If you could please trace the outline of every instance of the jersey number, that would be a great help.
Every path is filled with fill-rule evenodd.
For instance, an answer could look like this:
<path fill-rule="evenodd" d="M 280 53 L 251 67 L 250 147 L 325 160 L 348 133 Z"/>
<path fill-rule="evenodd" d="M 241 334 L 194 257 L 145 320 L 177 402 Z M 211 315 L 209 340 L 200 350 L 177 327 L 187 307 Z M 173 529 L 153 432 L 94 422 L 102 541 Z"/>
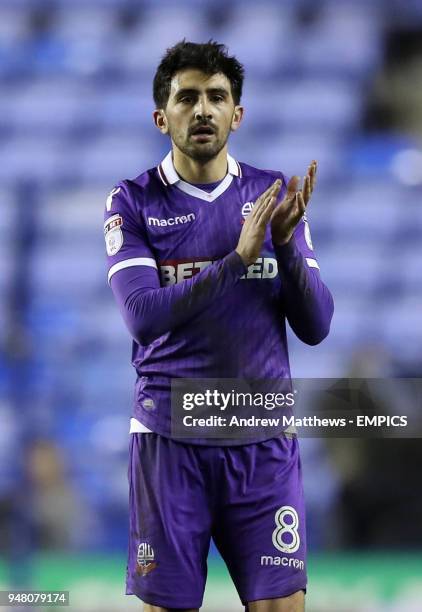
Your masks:
<path fill-rule="evenodd" d="M 298 532 L 299 518 L 295 509 L 291 506 L 283 506 L 276 512 L 275 517 L 276 528 L 272 535 L 272 541 L 274 546 L 281 552 L 290 554 L 295 552 L 299 549 L 300 543 L 300 537 Z M 288 518 L 288 522 L 286 522 L 286 518 Z"/>

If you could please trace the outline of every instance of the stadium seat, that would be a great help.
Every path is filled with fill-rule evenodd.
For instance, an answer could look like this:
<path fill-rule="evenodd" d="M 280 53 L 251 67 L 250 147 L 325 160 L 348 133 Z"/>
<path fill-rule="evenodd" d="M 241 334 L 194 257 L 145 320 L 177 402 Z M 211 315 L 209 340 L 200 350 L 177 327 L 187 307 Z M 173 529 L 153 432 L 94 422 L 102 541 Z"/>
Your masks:
<path fill-rule="evenodd" d="M 226 21 L 218 31 L 219 38 L 224 41 L 233 53 L 244 61 L 248 69 L 248 77 L 265 77 L 269 78 L 295 65 L 297 52 L 297 34 L 291 8 L 271 2 L 263 2 L 259 4 L 250 3 L 238 10 L 234 6 L 226 17 Z"/>
<path fill-rule="evenodd" d="M 381 35 L 377 17 L 377 8 L 370 4 L 343 2 L 338 2 L 331 0 L 320 4 L 317 18 L 308 29 L 306 35 L 300 38 L 298 54 L 301 59 L 302 68 L 310 73 L 324 74 L 330 73 L 356 79 L 364 77 L 377 66 L 381 58 Z"/>

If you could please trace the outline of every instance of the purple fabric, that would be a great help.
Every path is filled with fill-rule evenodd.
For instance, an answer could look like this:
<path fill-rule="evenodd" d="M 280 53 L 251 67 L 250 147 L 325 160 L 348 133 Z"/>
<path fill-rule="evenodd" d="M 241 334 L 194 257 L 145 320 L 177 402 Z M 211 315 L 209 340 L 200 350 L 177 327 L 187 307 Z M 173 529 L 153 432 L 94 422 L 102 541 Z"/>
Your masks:
<path fill-rule="evenodd" d="M 160 336 L 186 323 L 206 307 L 219 299 L 238 282 L 247 269 L 238 253 L 234 251 L 222 259 L 216 262 L 195 276 L 180 283 L 166 287 L 161 287 L 158 276 L 154 269 L 143 266 L 136 266 L 123 269 L 117 274 L 112 277 L 111 284 L 113 292 L 129 330 L 134 338 L 141 344 L 148 345 Z"/>
<path fill-rule="evenodd" d="M 258 196 L 278 178 L 283 180 L 280 199 L 284 197 L 287 181 L 282 173 L 260 170 L 241 163 L 242 176 L 230 176 L 232 182 L 215 198 L 208 192 L 201 198 L 162 181 L 156 168 L 149 170 L 133 180 L 122 181 L 109 197 L 105 218 L 106 241 L 108 245 L 108 266 L 113 293 L 133 339 L 132 361 L 137 373 L 133 416 L 154 432 L 170 437 L 170 394 L 172 378 L 291 379 L 285 325 L 286 317 L 295 332 L 305 343 L 316 344 L 327 335 L 333 311 L 333 301 L 320 276 L 315 257 L 306 220 L 301 220 L 289 245 L 275 249 L 268 226 L 259 259 L 246 270 L 235 250 L 244 220 Z"/>
<path fill-rule="evenodd" d="M 331 293 L 322 281 L 319 273 L 315 268 L 311 268 L 306 264 L 304 256 L 299 250 L 293 237 L 286 245 L 274 247 L 278 264 L 278 268 L 282 283 L 281 295 L 286 317 L 292 329 L 299 339 L 308 344 L 313 345 L 320 343 L 329 333 L 330 325 L 334 310 L 334 303 Z"/>
<path fill-rule="evenodd" d="M 214 301 L 222 297 L 226 291 L 234 285 L 247 270 L 238 254 L 234 251 L 222 260 L 216 262 L 194 277 L 172 286 L 161 288 L 158 277 L 155 271 L 145 266 L 128 267 L 113 277 L 111 285 L 126 324 L 133 337 L 141 344 L 148 344 L 158 337 L 184 323 Z M 328 335 L 334 308 L 332 296 L 316 270 L 308 267 L 293 238 L 287 245 L 275 247 L 279 273 L 282 281 L 282 299 L 285 315 L 293 331 L 304 342 L 311 345 L 318 344 Z"/>
<path fill-rule="evenodd" d="M 199 608 L 202 604 L 206 575 L 206 560 L 212 536 L 227 566 L 243 604 L 249 601 L 287 596 L 306 587 L 306 545 L 304 507 L 298 439 L 276 438 L 261 443 L 228 448 L 185 445 L 153 433 L 132 435 L 129 472 L 130 490 L 130 534 L 127 573 L 127 594 L 135 594 L 146 603 L 167 608 Z"/>
<path fill-rule="evenodd" d="M 208 183 L 195 183 L 195 186 L 204 190 L 208 192 L 210 192 L 218 186 L 221 182 L 222 181 L 216 181 L 218 182 Z"/>

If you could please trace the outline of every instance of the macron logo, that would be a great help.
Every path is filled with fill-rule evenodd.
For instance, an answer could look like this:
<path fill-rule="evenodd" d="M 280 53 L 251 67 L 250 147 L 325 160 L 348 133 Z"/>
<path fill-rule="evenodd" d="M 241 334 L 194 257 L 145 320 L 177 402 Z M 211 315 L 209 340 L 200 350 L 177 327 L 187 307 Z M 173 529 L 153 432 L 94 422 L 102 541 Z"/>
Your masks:
<path fill-rule="evenodd" d="M 188 215 L 178 216 L 166 219 L 160 219 L 152 217 L 148 217 L 148 225 L 165 227 L 170 226 L 189 223 L 195 220 L 195 213 L 189 213 Z"/>

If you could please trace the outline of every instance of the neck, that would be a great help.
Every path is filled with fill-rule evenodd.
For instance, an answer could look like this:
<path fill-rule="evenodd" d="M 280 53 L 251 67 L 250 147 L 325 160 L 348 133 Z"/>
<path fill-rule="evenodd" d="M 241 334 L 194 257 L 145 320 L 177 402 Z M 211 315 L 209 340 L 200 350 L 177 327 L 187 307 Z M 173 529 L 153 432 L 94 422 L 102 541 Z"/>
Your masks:
<path fill-rule="evenodd" d="M 216 182 L 222 180 L 227 173 L 227 148 L 226 146 L 219 152 L 217 156 L 205 162 L 201 162 L 193 159 L 187 156 L 175 146 L 173 144 L 173 164 L 180 177 L 187 182 L 192 183 L 201 183 L 203 184 Z"/>

